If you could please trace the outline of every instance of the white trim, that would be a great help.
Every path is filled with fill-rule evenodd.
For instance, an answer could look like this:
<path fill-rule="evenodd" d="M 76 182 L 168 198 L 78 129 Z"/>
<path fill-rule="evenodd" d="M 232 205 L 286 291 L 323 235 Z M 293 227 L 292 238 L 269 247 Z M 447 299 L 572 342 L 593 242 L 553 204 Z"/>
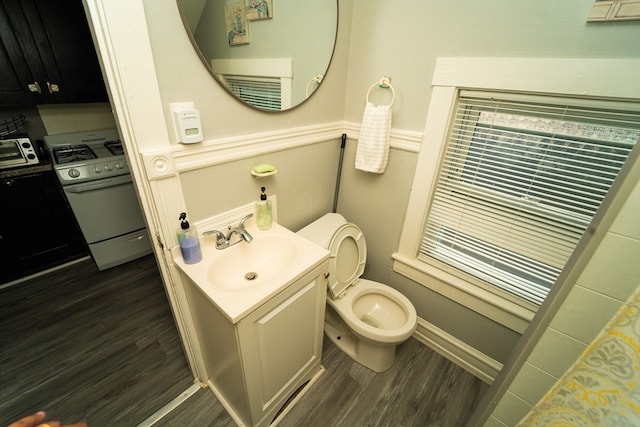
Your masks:
<path fill-rule="evenodd" d="M 130 1 L 83 0 L 109 93 L 114 115 L 127 153 L 132 153 L 127 157 L 150 235 L 155 237 L 154 250 L 169 302 L 171 306 L 191 370 L 196 378 L 204 378 L 206 371 L 200 353 L 186 298 L 178 272 L 171 266 L 169 250 L 162 251 L 160 242 L 170 242 L 174 240 L 175 211 L 184 207 L 184 201 L 177 177 L 165 180 L 160 187 L 157 182 L 149 182 L 144 175 L 145 168 L 141 158 L 132 154 L 144 151 L 148 147 L 170 147 L 170 139 L 165 125 L 157 126 L 165 123 L 165 119 L 156 74 L 142 0 Z"/>
<path fill-rule="evenodd" d="M 419 152 L 423 138 L 423 132 L 395 129 L 391 129 L 390 146 L 392 148 L 415 153 Z M 355 140 L 359 139 L 359 135 L 361 126 L 361 122 L 344 122 L 344 132 L 348 134 L 351 138 Z"/>
<path fill-rule="evenodd" d="M 187 400 L 192 396 L 198 391 L 203 388 L 205 388 L 205 385 L 198 383 L 194 383 L 194 384 L 160 409 L 136 426 L 139 427 L 149 427 L 155 424 Z"/>
<path fill-rule="evenodd" d="M 334 139 L 338 140 L 343 132 L 343 126 L 341 122 L 318 125 L 314 125 L 283 130 L 270 131 L 203 141 L 199 144 L 190 146 L 180 145 L 173 146 L 172 151 L 176 171 L 182 172 L 250 157 L 255 155 L 289 149 Z"/>
<path fill-rule="evenodd" d="M 454 276 L 440 269 L 426 265 L 420 261 L 410 259 L 398 253 L 392 254 L 393 261 L 393 270 L 458 303 L 494 321 L 499 323 L 520 334 L 524 333 L 535 313 L 522 306 L 507 300 L 503 300 L 496 296 L 496 293 L 488 291 L 472 283 Z"/>
<path fill-rule="evenodd" d="M 640 67 L 640 58 L 576 59 L 554 58 L 445 58 L 438 58 L 432 82 L 433 86 L 442 86 L 499 90 L 550 93 L 586 96 L 621 98 L 640 98 L 640 79 L 637 74 Z"/>
<path fill-rule="evenodd" d="M 280 151 L 340 138 L 343 133 L 347 133 L 350 139 L 357 140 L 361 124 L 350 122 L 334 122 L 287 129 L 262 132 L 236 136 L 206 140 L 201 143 L 189 145 L 177 144 L 173 146 L 169 152 L 150 151 L 141 153 L 144 159 L 151 159 L 159 156 L 163 158 L 161 170 L 154 166 L 152 161 L 147 160 L 145 164 L 149 180 L 158 179 L 178 173 L 250 157 L 270 152 Z M 416 153 L 419 152 L 423 133 L 419 132 L 394 129 L 391 134 L 391 147 L 397 149 Z"/>
<path fill-rule="evenodd" d="M 503 365 L 499 362 L 472 347 L 421 318 L 418 318 L 418 325 L 413 337 L 420 342 L 488 384 L 492 384 Z"/>

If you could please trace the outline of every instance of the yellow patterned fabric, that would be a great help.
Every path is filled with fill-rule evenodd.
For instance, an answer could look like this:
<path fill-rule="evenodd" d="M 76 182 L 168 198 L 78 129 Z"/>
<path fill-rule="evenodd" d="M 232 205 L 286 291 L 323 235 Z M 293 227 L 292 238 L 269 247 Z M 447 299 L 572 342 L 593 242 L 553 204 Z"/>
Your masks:
<path fill-rule="evenodd" d="M 576 362 L 553 387 L 519 423 L 518 427 L 564 427 L 575 426 L 636 427 L 640 426 L 640 286 L 621 308 L 605 328 L 587 348 Z"/>

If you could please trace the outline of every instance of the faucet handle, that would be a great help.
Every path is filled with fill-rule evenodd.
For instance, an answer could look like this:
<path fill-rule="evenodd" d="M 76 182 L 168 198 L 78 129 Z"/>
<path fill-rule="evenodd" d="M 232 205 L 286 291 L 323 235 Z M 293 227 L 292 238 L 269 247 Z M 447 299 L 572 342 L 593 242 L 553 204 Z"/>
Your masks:
<path fill-rule="evenodd" d="M 216 238 L 216 248 L 220 248 L 226 245 L 228 242 L 227 238 L 225 237 L 223 233 L 217 230 L 210 230 L 203 233 L 203 236 L 207 236 L 213 234 L 215 234 Z"/>

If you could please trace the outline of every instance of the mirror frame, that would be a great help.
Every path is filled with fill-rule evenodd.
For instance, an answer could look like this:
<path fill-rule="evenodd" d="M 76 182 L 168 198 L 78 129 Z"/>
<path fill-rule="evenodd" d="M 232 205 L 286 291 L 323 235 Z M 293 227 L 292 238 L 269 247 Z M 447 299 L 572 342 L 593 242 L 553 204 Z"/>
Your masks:
<path fill-rule="evenodd" d="M 195 39 L 193 32 L 190 27 L 182 5 L 183 0 L 176 0 L 179 13 L 184 29 L 191 43 L 193 49 L 200 59 L 205 68 L 217 83 L 221 87 L 234 99 L 244 105 L 257 111 L 269 113 L 279 113 L 292 111 L 305 103 L 315 94 L 322 84 L 328 73 L 334 56 L 337 43 L 340 13 L 339 12 L 339 0 L 335 0 L 336 4 L 336 23 L 332 49 L 325 68 L 322 80 L 316 87 L 310 95 L 306 96 L 303 100 L 288 108 L 279 110 L 270 110 L 253 105 L 243 100 L 231 91 L 227 86 L 216 74 L 211 65 L 204 56 Z"/>

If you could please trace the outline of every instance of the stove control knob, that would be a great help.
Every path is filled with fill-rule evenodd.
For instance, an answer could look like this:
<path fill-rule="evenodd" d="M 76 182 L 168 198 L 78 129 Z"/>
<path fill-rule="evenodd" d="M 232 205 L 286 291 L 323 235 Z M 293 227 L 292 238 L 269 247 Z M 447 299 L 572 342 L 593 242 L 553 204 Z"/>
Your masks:
<path fill-rule="evenodd" d="M 68 173 L 69 177 L 73 178 L 77 178 L 80 176 L 80 172 L 77 169 L 73 168 L 68 171 Z"/>
<path fill-rule="evenodd" d="M 106 163 L 104 167 L 105 170 L 108 171 L 112 171 L 113 169 L 113 165 L 110 163 Z"/>
<path fill-rule="evenodd" d="M 115 165 L 116 169 L 123 169 L 124 167 L 124 166 L 120 161 L 116 161 Z"/>
<path fill-rule="evenodd" d="M 102 169 L 101 169 L 100 165 L 94 165 L 93 170 L 96 173 L 101 173 Z"/>

